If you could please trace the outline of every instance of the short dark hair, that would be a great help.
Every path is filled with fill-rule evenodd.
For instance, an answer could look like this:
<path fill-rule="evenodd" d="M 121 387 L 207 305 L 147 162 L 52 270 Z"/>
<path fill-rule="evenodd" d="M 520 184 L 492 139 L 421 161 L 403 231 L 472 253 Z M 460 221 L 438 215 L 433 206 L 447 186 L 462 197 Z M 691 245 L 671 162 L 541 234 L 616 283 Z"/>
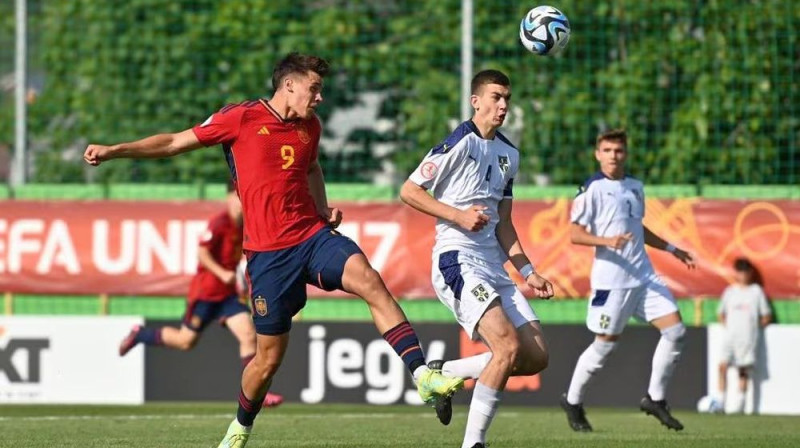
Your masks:
<path fill-rule="evenodd" d="M 623 146 L 627 147 L 627 133 L 625 129 L 613 129 L 602 132 L 596 136 L 596 145 L 598 146 L 603 141 L 614 141 L 622 143 Z"/>
<path fill-rule="evenodd" d="M 324 59 L 316 56 L 301 54 L 296 52 L 292 52 L 287 55 L 275 65 L 272 76 L 272 81 L 273 89 L 277 91 L 285 77 L 294 73 L 305 74 L 311 71 L 316 73 L 324 78 L 330 72 L 330 64 Z"/>
<path fill-rule="evenodd" d="M 753 264 L 746 258 L 740 257 L 735 260 L 733 264 L 735 271 L 742 272 L 749 272 L 751 273 L 755 271 Z"/>
<path fill-rule="evenodd" d="M 483 85 L 492 84 L 497 84 L 505 87 L 509 87 L 511 83 L 509 77 L 501 71 L 492 69 L 484 70 L 479 72 L 472 78 L 471 85 L 471 92 L 474 96 L 478 91 Z"/>

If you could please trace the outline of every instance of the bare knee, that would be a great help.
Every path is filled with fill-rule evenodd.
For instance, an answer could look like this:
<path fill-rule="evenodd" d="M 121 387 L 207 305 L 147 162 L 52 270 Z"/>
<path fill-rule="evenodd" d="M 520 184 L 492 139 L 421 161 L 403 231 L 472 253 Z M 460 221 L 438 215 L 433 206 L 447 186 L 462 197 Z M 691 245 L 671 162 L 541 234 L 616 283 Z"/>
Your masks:
<path fill-rule="evenodd" d="M 546 350 L 536 349 L 528 349 L 519 355 L 514 374 L 518 376 L 526 376 L 536 374 L 546 369 L 549 363 L 549 354 Z"/>
<path fill-rule="evenodd" d="M 278 370 L 281 364 L 281 360 L 279 357 L 268 354 L 263 354 L 257 353 L 253 360 L 248 364 L 247 368 L 253 370 L 255 374 L 263 380 L 271 379 Z"/>
<path fill-rule="evenodd" d="M 492 348 L 492 357 L 490 362 L 500 365 L 502 369 L 511 372 L 516 364 L 520 354 L 520 343 L 515 334 L 510 332 L 509 334 L 501 338 L 501 342 L 496 342 Z"/>
<path fill-rule="evenodd" d="M 198 340 L 198 334 L 194 332 L 181 332 L 177 341 L 174 348 L 183 351 L 190 351 L 195 347 Z"/>
<path fill-rule="evenodd" d="M 373 300 L 381 298 L 384 294 L 380 294 L 386 290 L 382 279 L 377 271 L 367 264 L 363 269 L 360 275 L 361 279 L 359 283 L 360 295 L 366 300 Z"/>

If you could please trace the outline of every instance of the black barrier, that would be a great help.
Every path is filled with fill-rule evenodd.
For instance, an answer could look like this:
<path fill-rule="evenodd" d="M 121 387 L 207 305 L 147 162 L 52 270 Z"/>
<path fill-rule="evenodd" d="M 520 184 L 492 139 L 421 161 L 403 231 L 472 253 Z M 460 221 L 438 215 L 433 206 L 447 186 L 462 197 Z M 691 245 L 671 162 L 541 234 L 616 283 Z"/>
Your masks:
<path fill-rule="evenodd" d="M 415 403 L 416 391 L 404 366 L 370 323 L 310 323 L 294 323 L 288 352 L 272 388 L 291 402 L 319 403 L 324 402 L 390 404 Z M 233 403 L 237 397 L 241 370 L 236 342 L 225 329 L 214 327 L 207 330 L 193 351 L 185 353 L 159 348 L 147 348 L 145 362 L 146 373 L 145 400 L 229 400 Z M 656 330 L 642 326 L 627 327 L 616 351 L 588 389 L 586 403 L 590 406 L 614 406 L 635 407 L 647 390 L 652 354 L 660 336 Z M 561 395 L 567 388 L 575 362 L 593 337 L 582 325 L 545 325 L 544 330 L 550 350 L 550 364 L 540 377 L 513 378 L 504 397 L 504 403 L 518 405 L 556 406 Z M 706 389 L 706 352 L 707 338 L 705 328 L 693 328 L 688 331 L 686 348 L 672 382 L 668 395 L 671 405 L 677 408 L 693 408 Z M 455 324 L 416 324 L 415 328 L 420 336 L 428 359 L 444 358 L 449 359 L 474 353 L 481 348 L 468 340 Z M 468 404 L 470 393 L 460 393 L 454 401 Z M 148 325 L 178 324 L 176 322 L 148 322 Z"/>

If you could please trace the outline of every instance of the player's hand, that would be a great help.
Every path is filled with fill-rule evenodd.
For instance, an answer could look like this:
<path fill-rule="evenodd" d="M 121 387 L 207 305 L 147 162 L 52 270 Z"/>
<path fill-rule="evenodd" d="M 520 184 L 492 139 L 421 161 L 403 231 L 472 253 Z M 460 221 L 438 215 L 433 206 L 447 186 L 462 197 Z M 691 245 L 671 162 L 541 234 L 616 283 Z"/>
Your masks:
<path fill-rule="evenodd" d="M 537 273 L 533 272 L 526 280 L 527 285 L 534 291 L 536 297 L 541 298 L 546 300 L 551 298 L 554 294 L 553 286 L 549 281 L 542 277 Z"/>
<path fill-rule="evenodd" d="M 676 248 L 673 255 L 687 266 L 687 268 L 691 270 L 696 268 L 696 264 L 691 254 L 681 249 Z"/>
<path fill-rule="evenodd" d="M 616 250 L 620 250 L 633 238 L 633 234 L 629 232 L 618 236 L 606 238 L 609 242 L 605 245 Z"/>
<path fill-rule="evenodd" d="M 460 210 L 456 216 L 455 221 L 458 226 L 466 230 L 473 232 L 477 232 L 483 229 L 488 224 L 490 219 L 488 215 L 483 212 L 488 208 L 486 206 L 473 205 L 464 210 Z"/>
<path fill-rule="evenodd" d="M 231 271 L 225 270 L 219 279 L 225 284 L 234 284 L 236 279 L 236 275 L 235 271 Z"/>
<path fill-rule="evenodd" d="M 337 208 L 330 208 L 330 207 L 323 211 L 322 210 L 321 216 L 328 221 L 332 228 L 336 229 L 341 223 L 343 216 L 341 210 Z"/>
<path fill-rule="evenodd" d="M 96 166 L 102 162 L 111 159 L 110 155 L 112 151 L 112 147 L 108 146 L 91 144 L 87 148 L 84 153 L 84 159 L 89 165 Z"/>

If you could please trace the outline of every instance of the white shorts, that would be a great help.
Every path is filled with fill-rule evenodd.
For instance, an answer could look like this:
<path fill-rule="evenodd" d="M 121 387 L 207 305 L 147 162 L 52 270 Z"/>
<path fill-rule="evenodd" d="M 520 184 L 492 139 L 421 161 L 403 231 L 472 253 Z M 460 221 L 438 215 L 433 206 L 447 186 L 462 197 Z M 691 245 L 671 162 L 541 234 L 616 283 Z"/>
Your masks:
<path fill-rule="evenodd" d="M 757 340 L 749 340 L 745 338 L 734 339 L 726 335 L 722 347 L 721 360 L 731 366 L 736 367 L 750 367 L 754 365 L 756 360 L 756 350 Z"/>
<path fill-rule="evenodd" d="M 476 329 L 479 321 L 491 303 L 499 298 L 504 310 L 514 327 L 518 328 L 529 322 L 539 320 L 526 299 L 510 278 L 501 264 L 492 264 L 471 255 L 455 250 L 434 254 L 432 274 L 432 282 L 438 298 L 452 311 L 458 322 L 473 340 L 479 339 Z"/>
<path fill-rule="evenodd" d="M 643 322 L 650 322 L 655 319 L 679 311 L 676 303 L 669 289 L 655 276 L 638 287 L 625 289 L 599 290 L 593 290 L 588 306 L 587 321 L 587 327 L 596 334 L 611 335 L 621 334 L 628 321 L 632 316 Z"/>

